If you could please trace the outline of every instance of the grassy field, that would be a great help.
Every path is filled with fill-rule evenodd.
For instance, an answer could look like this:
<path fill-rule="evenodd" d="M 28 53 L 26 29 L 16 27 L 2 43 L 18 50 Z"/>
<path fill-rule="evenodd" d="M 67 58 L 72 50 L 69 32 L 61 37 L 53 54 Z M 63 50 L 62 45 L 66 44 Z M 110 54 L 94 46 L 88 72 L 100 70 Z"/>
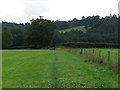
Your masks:
<path fill-rule="evenodd" d="M 79 26 L 71 28 L 60 30 L 58 31 L 62 33 L 69 32 L 74 29 L 74 30 L 78 29 L 76 30 L 83 30 L 81 31 L 86 32 L 86 28 L 85 30 L 84 26 Z"/>
<path fill-rule="evenodd" d="M 83 48 L 83 56 L 89 57 L 87 58 L 89 59 L 93 59 L 94 61 L 101 60 L 102 60 L 104 64 L 108 64 L 113 68 L 118 68 L 117 64 L 118 66 L 118 51 L 119 49 L 105 48 Z M 76 53 L 80 54 L 81 49 L 79 48 L 69 48 L 70 51 L 74 53 L 76 52 Z M 109 50 L 110 54 L 108 52 Z"/>
<path fill-rule="evenodd" d="M 118 86 L 118 76 L 115 72 L 104 67 L 98 64 L 94 64 L 89 62 L 87 62 L 87 59 L 63 50 L 3 50 L 3 88 L 117 88 Z"/>
<path fill-rule="evenodd" d="M 117 61 L 118 59 L 118 50 L 120 49 L 107 48 L 84 48 L 83 47 L 83 51 L 84 53 L 84 49 L 87 51 L 85 52 L 90 52 L 88 51 L 93 52 L 94 49 L 94 52 L 97 57 L 99 57 L 99 51 L 101 51 L 101 56 L 102 58 L 106 58 L 107 60 L 108 56 L 108 51 L 110 51 L 110 59 L 114 61 Z M 74 51 L 80 52 L 80 48 L 69 48 Z"/>

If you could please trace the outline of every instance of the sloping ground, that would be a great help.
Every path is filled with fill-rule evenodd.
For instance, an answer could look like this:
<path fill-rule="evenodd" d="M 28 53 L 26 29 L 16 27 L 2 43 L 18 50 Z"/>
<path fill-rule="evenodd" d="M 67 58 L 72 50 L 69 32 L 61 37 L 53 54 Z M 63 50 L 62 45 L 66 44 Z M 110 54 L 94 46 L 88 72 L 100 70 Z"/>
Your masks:
<path fill-rule="evenodd" d="M 87 61 L 86 59 L 68 52 L 61 50 L 3 50 L 3 88 L 117 88 L 118 86 L 118 78 L 116 73 L 115 75 L 115 72 L 97 64 L 93 64 Z"/>
<path fill-rule="evenodd" d="M 86 32 L 86 28 L 85 30 L 84 26 L 76 26 L 78 27 L 74 27 L 66 29 L 59 30 L 59 32 L 63 33 L 72 31 L 73 30 L 77 30 L 75 29 L 79 30 L 83 30 L 81 31 Z"/>

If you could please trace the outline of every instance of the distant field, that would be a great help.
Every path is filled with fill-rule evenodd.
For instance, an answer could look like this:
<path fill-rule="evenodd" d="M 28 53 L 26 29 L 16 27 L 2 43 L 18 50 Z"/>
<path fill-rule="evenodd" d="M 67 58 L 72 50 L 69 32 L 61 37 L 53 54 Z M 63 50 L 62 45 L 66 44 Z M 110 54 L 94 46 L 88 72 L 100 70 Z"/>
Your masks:
<path fill-rule="evenodd" d="M 115 72 L 104 67 L 98 64 L 95 64 L 88 62 L 85 61 L 88 60 L 78 55 L 73 54 L 69 52 L 62 50 L 3 50 L 3 88 L 117 88 L 118 86 L 118 81 L 117 74 L 115 74 Z"/>
<path fill-rule="evenodd" d="M 79 26 L 75 27 L 66 29 L 64 29 L 58 31 L 62 33 L 69 32 L 74 29 L 74 30 L 78 29 L 76 30 L 83 30 L 81 31 L 86 32 L 86 28 L 85 30 L 84 26 Z"/>

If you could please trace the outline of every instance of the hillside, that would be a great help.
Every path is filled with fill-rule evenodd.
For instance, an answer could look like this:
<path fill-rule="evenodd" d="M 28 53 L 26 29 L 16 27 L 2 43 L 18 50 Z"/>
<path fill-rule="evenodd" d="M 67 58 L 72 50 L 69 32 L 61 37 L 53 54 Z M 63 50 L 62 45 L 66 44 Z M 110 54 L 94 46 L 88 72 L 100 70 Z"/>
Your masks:
<path fill-rule="evenodd" d="M 86 32 L 85 26 L 76 26 L 78 27 L 74 27 L 65 29 L 59 30 L 60 33 L 71 32 L 69 31 L 75 30 L 79 30 L 77 31 L 82 30 L 84 32 Z"/>
<path fill-rule="evenodd" d="M 74 42 L 84 42 L 101 43 L 118 43 L 118 23 L 119 17 L 118 19 L 116 15 L 112 15 L 114 16 L 108 16 L 101 18 L 100 18 L 97 16 L 89 17 L 79 20 L 73 19 L 75 20 L 69 21 L 57 21 L 53 22 L 56 26 L 56 30 L 54 34 L 53 39 L 51 41 L 53 42 L 52 45 L 60 45 L 61 43 Z M 27 41 L 25 38 L 28 35 L 25 32 L 31 24 L 29 23 L 21 24 L 6 22 L 2 22 L 2 28 L 8 28 L 10 31 L 12 35 L 13 39 L 13 43 L 11 47 L 18 46 L 22 46 L 26 45 Z M 41 36 L 44 34 L 40 34 Z M 47 34 L 46 36 L 48 36 Z"/>

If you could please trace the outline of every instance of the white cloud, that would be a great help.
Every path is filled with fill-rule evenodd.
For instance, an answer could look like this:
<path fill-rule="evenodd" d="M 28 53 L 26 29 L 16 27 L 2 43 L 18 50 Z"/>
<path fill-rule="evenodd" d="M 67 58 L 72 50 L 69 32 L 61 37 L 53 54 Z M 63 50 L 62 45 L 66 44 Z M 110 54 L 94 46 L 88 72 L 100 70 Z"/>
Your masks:
<path fill-rule="evenodd" d="M 30 19 L 38 17 L 39 15 L 43 15 L 44 17 L 45 18 L 53 20 L 70 20 L 74 18 L 78 18 L 79 19 L 83 16 L 87 17 L 88 16 L 97 15 L 104 16 L 112 14 L 117 14 L 118 12 L 118 1 L 120 0 L 1 0 L 0 3 L 0 10 L 1 12 L 0 17 L 0 21 L 17 22 L 19 23 L 26 22 L 30 21 Z"/>
<path fill-rule="evenodd" d="M 24 12 L 24 6 L 25 8 L 24 4 L 24 0 L 1 0 L 0 7 L 1 14 L 0 15 L 0 21 L 13 21 L 17 22 L 22 21 L 21 19 L 23 18 Z"/>
<path fill-rule="evenodd" d="M 26 6 L 25 11 L 25 15 L 28 16 L 38 15 L 43 13 L 47 11 L 48 9 L 48 3 L 44 0 L 45 1 L 41 0 L 31 0 L 28 2 L 27 0 L 26 4 L 25 8 Z"/>
<path fill-rule="evenodd" d="M 51 0 L 55 3 L 51 3 L 51 6 L 50 11 L 45 14 L 46 17 L 49 18 L 54 19 L 52 20 L 56 19 L 65 20 L 70 20 L 74 18 L 78 18 L 79 20 L 82 16 L 86 16 L 87 18 L 88 14 L 90 16 L 95 15 L 99 15 L 104 16 L 112 14 L 117 14 L 118 10 L 117 3 L 119 2 L 116 0 L 117 1 L 113 0 Z M 48 15 L 49 13 L 49 17 Z"/>
<path fill-rule="evenodd" d="M 118 13 L 120 16 L 120 2 L 119 0 L 118 7 Z"/>

